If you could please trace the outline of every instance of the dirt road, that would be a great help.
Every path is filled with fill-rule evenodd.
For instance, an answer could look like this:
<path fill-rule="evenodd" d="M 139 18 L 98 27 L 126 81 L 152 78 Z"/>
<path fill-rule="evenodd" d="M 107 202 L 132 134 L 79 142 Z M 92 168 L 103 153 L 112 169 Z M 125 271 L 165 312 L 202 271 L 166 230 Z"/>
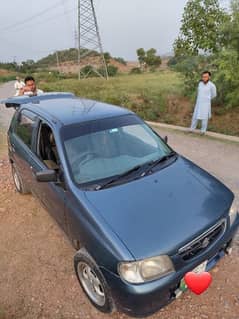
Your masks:
<path fill-rule="evenodd" d="M 99 313 L 89 303 L 79 286 L 73 271 L 72 258 L 74 251 L 67 239 L 48 214 L 31 195 L 23 196 L 16 193 L 12 183 L 10 170 L 5 150 L 0 156 L 0 319 L 38 319 L 86 319 L 129 318 L 123 314 L 115 313 L 110 316 Z M 181 298 L 149 318 L 154 319 L 239 319 L 239 283 L 238 276 L 239 254 L 239 239 L 234 244 L 234 250 L 232 255 L 223 259 L 212 272 L 213 282 L 208 291 L 198 297 L 187 291 Z M 172 131 L 159 130 L 162 136 L 167 134 L 169 138 L 169 143 L 175 150 L 189 158 L 226 183 L 239 197 L 239 145 Z M 0 98 L 9 95 L 11 88 L 10 84 L 5 84 L 0 90 Z M 0 105 L 1 118 L 5 125 L 9 120 L 10 114 Z"/>
<path fill-rule="evenodd" d="M 6 109 L 3 105 L 0 104 L 0 128 L 1 126 L 5 128 L 8 127 L 9 122 L 13 113 L 13 110 Z M 0 99 L 3 99 L 14 95 L 15 92 L 14 87 L 14 81 L 13 81 L 0 85 Z"/>

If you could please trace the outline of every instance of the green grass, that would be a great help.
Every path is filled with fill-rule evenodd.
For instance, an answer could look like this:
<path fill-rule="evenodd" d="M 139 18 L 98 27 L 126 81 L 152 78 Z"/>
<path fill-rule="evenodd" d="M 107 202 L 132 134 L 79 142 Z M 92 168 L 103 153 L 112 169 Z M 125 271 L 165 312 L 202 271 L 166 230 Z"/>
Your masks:
<path fill-rule="evenodd" d="M 161 71 L 161 72 L 138 75 L 123 75 L 111 78 L 107 81 L 97 78 L 84 79 L 80 81 L 76 80 L 63 80 L 50 83 L 42 82 L 39 86 L 46 91 L 69 91 L 74 93 L 79 96 L 118 105 L 124 106 L 134 111 L 145 119 L 150 120 L 157 120 L 167 111 L 167 100 L 169 95 L 178 95 L 182 92 L 182 87 L 179 75 L 177 73 L 170 71 Z"/>
<path fill-rule="evenodd" d="M 77 79 L 47 80 L 43 77 L 38 77 L 39 87 L 46 91 L 66 91 L 75 93 L 78 96 L 113 104 L 123 106 L 135 112 L 145 120 L 155 121 L 182 126 L 189 127 L 191 121 L 195 100 L 185 97 L 184 92 L 184 80 L 179 73 L 169 70 L 148 73 L 135 75 L 121 75 L 111 78 L 107 81 L 99 78 L 95 78 L 83 79 L 79 81 Z M 232 135 L 239 136 L 239 107 L 229 110 L 223 107 L 214 106 L 212 119 L 209 123 L 209 130 L 216 132 Z"/>
<path fill-rule="evenodd" d="M 8 75 L 4 76 L 0 76 L 0 83 L 3 83 L 17 79 L 16 78 L 16 76 L 14 75 Z"/>

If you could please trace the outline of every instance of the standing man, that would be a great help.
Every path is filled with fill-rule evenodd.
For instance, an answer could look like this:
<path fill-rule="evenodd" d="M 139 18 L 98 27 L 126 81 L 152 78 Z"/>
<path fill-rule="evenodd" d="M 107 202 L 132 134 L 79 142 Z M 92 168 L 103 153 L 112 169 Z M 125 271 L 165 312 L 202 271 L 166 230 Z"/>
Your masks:
<path fill-rule="evenodd" d="M 201 120 L 201 135 L 204 135 L 206 132 L 208 124 L 208 121 L 211 117 L 211 100 L 216 97 L 217 93 L 216 90 L 216 86 L 210 81 L 211 75 L 210 71 L 205 71 L 202 73 L 202 77 L 200 82 L 198 86 L 197 97 L 197 99 L 195 107 L 191 125 L 190 132 L 197 128 L 198 120 Z"/>
<path fill-rule="evenodd" d="M 21 78 L 17 76 L 16 78 L 16 82 L 14 83 L 14 87 L 16 91 L 15 96 L 18 96 L 19 94 L 20 89 L 22 89 L 25 85 L 25 83 L 20 79 Z"/>
<path fill-rule="evenodd" d="M 34 96 L 43 94 L 43 91 L 39 89 L 38 90 L 36 86 L 35 79 L 31 76 L 29 76 L 25 78 L 24 83 L 25 81 L 25 86 L 19 90 L 19 95 L 23 95 Z"/>

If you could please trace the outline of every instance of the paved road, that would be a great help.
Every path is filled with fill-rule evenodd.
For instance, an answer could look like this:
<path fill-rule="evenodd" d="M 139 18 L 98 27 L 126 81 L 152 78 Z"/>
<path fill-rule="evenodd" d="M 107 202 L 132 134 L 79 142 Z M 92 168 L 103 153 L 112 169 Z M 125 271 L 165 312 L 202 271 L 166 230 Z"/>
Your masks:
<path fill-rule="evenodd" d="M 6 109 L 6 107 L 4 105 L 0 104 L 0 128 L 2 127 L 7 128 L 9 124 L 11 117 L 14 111 L 12 110 Z M 14 88 L 14 81 L 11 81 L 0 86 L 0 100 L 5 98 L 13 96 L 15 91 Z"/>

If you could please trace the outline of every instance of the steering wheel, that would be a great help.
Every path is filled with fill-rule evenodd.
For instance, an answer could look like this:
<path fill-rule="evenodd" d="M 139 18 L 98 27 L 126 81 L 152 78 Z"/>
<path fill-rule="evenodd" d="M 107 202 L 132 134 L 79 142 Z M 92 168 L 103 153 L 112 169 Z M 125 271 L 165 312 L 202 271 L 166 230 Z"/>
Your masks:
<path fill-rule="evenodd" d="M 81 153 L 79 157 L 78 156 L 73 160 L 71 164 L 73 170 L 74 172 L 74 167 L 75 169 L 77 164 L 77 169 L 79 169 L 79 164 L 82 165 L 96 157 L 98 157 L 98 154 L 95 152 L 83 152 L 85 153 Z"/>

